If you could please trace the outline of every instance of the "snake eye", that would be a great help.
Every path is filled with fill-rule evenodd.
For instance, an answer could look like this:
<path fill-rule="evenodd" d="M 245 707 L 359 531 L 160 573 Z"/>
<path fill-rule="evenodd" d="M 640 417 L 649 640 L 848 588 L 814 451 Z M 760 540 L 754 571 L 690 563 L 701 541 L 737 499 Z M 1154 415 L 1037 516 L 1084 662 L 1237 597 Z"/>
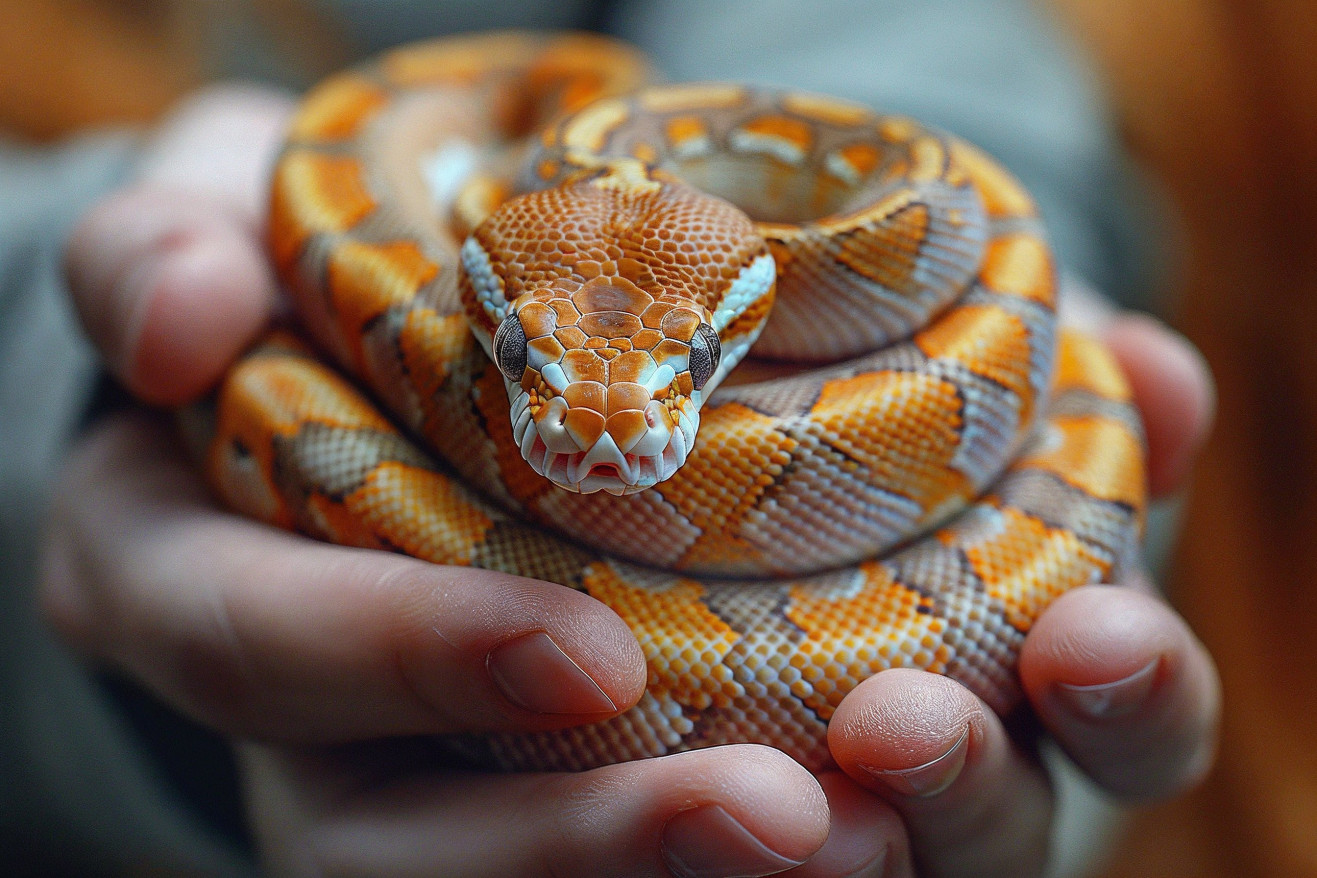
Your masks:
<path fill-rule="evenodd" d="M 519 317 L 515 312 L 510 312 L 500 325 L 494 337 L 492 345 L 495 362 L 499 369 L 510 381 L 520 382 L 527 364 L 527 339 Z"/>
<path fill-rule="evenodd" d="M 701 323 L 697 328 L 690 342 L 689 369 L 693 385 L 696 390 L 701 390 L 716 371 L 721 357 L 721 346 L 717 333 L 709 324 Z"/>

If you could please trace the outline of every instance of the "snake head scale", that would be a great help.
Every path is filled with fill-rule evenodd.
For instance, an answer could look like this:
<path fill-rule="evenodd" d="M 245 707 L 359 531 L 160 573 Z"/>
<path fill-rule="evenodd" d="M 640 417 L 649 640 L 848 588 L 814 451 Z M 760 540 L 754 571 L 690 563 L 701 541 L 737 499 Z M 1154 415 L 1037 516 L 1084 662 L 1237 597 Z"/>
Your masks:
<path fill-rule="evenodd" d="M 551 188 L 519 196 L 503 204 L 475 229 L 462 248 L 464 305 L 475 334 L 504 377 L 509 400 L 512 437 L 531 468 L 560 487 L 577 492 L 635 493 L 672 477 L 694 448 L 703 402 L 756 339 L 771 305 L 776 275 L 772 256 L 750 219 L 735 207 L 632 160 L 616 160 L 580 172 Z"/>

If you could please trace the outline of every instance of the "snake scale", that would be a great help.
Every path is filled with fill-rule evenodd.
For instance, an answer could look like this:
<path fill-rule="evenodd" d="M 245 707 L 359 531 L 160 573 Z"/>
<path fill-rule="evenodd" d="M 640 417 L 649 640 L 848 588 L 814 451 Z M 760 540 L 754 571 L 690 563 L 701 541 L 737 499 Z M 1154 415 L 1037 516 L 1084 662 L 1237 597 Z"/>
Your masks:
<path fill-rule="evenodd" d="M 1113 360 L 1096 341 L 1056 326 L 1056 274 L 1034 205 L 1019 183 L 973 146 L 910 121 L 818 95 L 721 83 L 653 85 L 645 59 L 627 45 L 588 35 L 505 33 L 454 38 L 400 48 L 314 88 L 296 114 L 274 176 L 270 225 L 272 255 L 310 342 L 277 332 L 237 364 L 217 394 L 205 464 L 218 493 L 238 511 L 338 543 L 400 551 L 439 564 L 475 565 L 565 584 L 606 603 L 631 626 L 649 661 L 648 689 L 638 705 L 609 720 L 556 732 L 481 736 L 449 742 L 470 757 L 510 770 L 577 769 L 730 742 L 768 742 L 812 769 L 827 765 L 826 723 L 847 691 L 882 668 L 915 667 L 953 676 L 1002 713 L 1020 700 L 1015 658 L 1033 619 L 1065 589 L 1115 579 L 1135 561 L 1144 513 L 1143 438 L 1129 390 Z M 723 384 L 754 343 L 754 355 Z"/>

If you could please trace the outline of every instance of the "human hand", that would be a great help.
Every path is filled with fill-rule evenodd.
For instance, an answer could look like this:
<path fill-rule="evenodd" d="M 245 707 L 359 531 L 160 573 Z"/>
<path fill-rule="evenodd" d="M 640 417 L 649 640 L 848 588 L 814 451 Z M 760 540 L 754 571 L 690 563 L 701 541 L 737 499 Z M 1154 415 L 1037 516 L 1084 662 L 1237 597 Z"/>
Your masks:
<path fill-rule="evenodd" d="M 832 719 L 828 734 L 832 754 L 851 780 L 882 798 L 902 818 L 920 875 L 1031 875 L 1045 865 L 1055 804 L 1049 780 L 1032 745 L 1041 726 L 1091 780 L 1119 800 L 1144 801 L 1180 794 L 1200 780 L 1212 764 L 1220 705 L 1219 681 L 1211 658 L 1180 617 L 1156 596 L 1145 574 L 1138 573 L 1118 587 L 1090 586 L 1064 594 L 1041 615 L 1024 642 L 1018 666 L 1031 715 L 1022 734 L 1018 721 L 1011 730 L 976 697 L 951 679 L 910 671 L 890 671 L 871 678 L 849 694 Z M 1080 321 L 1103 336 L 1126 370 L 1148 433 L 1150 489 L 1154 500 L 1181 489 L 1194 455 L 1209 428 L 1214 404 L 1209 375 L 1199 356 L 1187 342 L 1151 318 L 1123 314 L 1110 319 Z"/>
<path fill-rule="evenodd" d="M 140 681 L 176 707 L 237 740 L 257 837 L 269 862 L 280 873 L 534 874 L 663 869 L 666 856 L 698 866 L 698 856 L 767 858 L 771 872 L 808 857 L 828 834 L 828 811 L 820 784 L 782 754 L 765 747 L 724 748 L 575 775 L 481 775 L 444 768 L 432 749 L 407 736 L 558 727 L 607 717 L 634 704 L 647 681 L 643 655 L 626 626 L 605 606 L 560 586 L 480 570 L 444 568 L 389 554 L 329 546 L 218 511 L 162 422 L 137 413 L 99 424 L 70 461 L 49 529 L 43 599 L 48 616 L 74 645 Z M 145 163 L 142 179 L 95 207 L 76 230 L 69 249 L 67 274 L 83 321 L 114 374 L 140 398 L 159 404 L 183 404 L 199 395 L 262 329 L 277 301 L 260 234 L 262 183 L 286 106 L 267 95 L 225 91 L 197 99 L 169 124 Z M 220 167 L 207 160 L 211 153 L 230 156 Z"/>
<path fill-rule="evenodd" d="M 566 776 L 485 776 L 453 771 L 416 742 L 354 743 L 379 738 L 450 731 L 541 728 L 600 718 L 635 701 L 644 683 L 643 658 L 619 619 L 584 596 L 555 586 L 470 570 L 452 571 L 389 555 L 329 547 L 216 512 L 159 425 L 132 418 L 105 425 L 72 463 L 52 527 L 45 601 L 55 623 L 87 651 L 120 666 L 184 710 L 236 737 L 265 742 L 240 745 L 255 824 L 268 858 L 283 871 L 478 873 L 661 872 L 687 838 L 695 855 L 750 857 L 739 873 L 769 874 L 808 857 L 799 875 L 847 875 L 866 865 L 875 873 L 919 874 L 1026 873 L 1043 859 L 1051 805 L 1043 772 L 972 695 L 944 678 L 906 672 L 881 673 L 846 700 L 834 721 L 830 743 L 843 770 L 814 779 L 781 755 L 759 747 L 722 748 Z M 193 107 L 166 137 L 142 184 L 114 196 L 89 215 L 70 246 L 70 276 L 83 318 L 118 376 L 144 400 L 178 404 L 204 390 L 264 324 L 276 298 L 260 238 L 260 174 L 275 138 L 250 136 L 249 161 L 202 179 L 207 152 L 233 153 L 233 138 L 197 135 L 222 129 L 257 133 L 276 105 L 232 95 Z M 1093 589 L 1064 598 L 1038 622 L 1021 659 L 1026 690 L 1044 723 L 1093 777 L 1119 792 L 1148 795 L 1172 793 L 1208 761 L 1216 685 L 1210 663 L 1177 617 L 1150 598 L 1122 589 Z M 1186 358 L 1187 347 L 1155 325 L 1135 322 L 1108 334 L 1132 377 L 1149 425 L 1154 490 L 1174 485 L 1210 417 L 1205 373 Z M 1068 713 L 1056 686 L 1110 682 L 1155 660 L 1146 701 L 1128 714 L 1095 721 Z M 966 729 L 962 769 L 946 791 L 927 799 L 901 795 L 862 767 L 899 772 L 952 748 Z M 489 655 L 510 644 L 515 668 L 548 670 L 554 679 L 520 686 Z M 536 631 L 544 632 L 569 660 L 515 653 L 545 648 Z M 561 700 L 527 705 L 554 692 Z"/>

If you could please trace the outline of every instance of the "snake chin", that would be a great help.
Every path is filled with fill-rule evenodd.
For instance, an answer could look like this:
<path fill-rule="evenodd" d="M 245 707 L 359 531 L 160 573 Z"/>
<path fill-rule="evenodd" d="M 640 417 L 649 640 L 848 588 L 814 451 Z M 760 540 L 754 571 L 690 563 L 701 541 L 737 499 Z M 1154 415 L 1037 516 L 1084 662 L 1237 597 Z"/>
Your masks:
<path fill-rule="evenodd" d="M 550 451 L 538 435 L 534 433 L 528 453 L 523 452 L 523 456 L 535 471 L 565 490 L 586 494 L 600 491 L 619 496 L 643 491 L 671 477 L 685 461 L 689 452 L 684 432 L 675 429 L 668 444 L 661 453 L 652 455 L 622 454 L 608 435 L 604 434 L 590 450 L 567 453 Z"/>
<path fill-rule="evenodd" d="M 603 433 L 589 450 L 565 452 L 550 450 L 531 421 L 523 426 L 523 435 L 517 436 L 523 457 L 533 470 L 559 487 L 572 492 L 587 494 L 601 491 L 618 496 L 637 493 L 668 479 L 685 463 L 694 439 L 694 424 L 688 421 L 672 432 L 665 447 L 656 454 L 622 453 L 609 434 Z"/>
<path fill-rule="evenodd" d="M 649 420 L 650 427 L 644 435 L 632 438 L 624 453 L 610 432 L 603 432 L 585 449 L 565 426 L 567 407 L 559 396 L 545 402 L 539 418 L 531 413 L 529 394 L 508 380 L 512 436 L 523 458 L 536 473 L 567 491 L 589 494 L 601 491 L 618 496 L 640 492 L 670 478 L 686 461 L 693 446 L 699 423 L 698 399 L 669 410 L 669 416 Z M 662 407 L 659 402 L 651 400 L 649 407 Z"/>

